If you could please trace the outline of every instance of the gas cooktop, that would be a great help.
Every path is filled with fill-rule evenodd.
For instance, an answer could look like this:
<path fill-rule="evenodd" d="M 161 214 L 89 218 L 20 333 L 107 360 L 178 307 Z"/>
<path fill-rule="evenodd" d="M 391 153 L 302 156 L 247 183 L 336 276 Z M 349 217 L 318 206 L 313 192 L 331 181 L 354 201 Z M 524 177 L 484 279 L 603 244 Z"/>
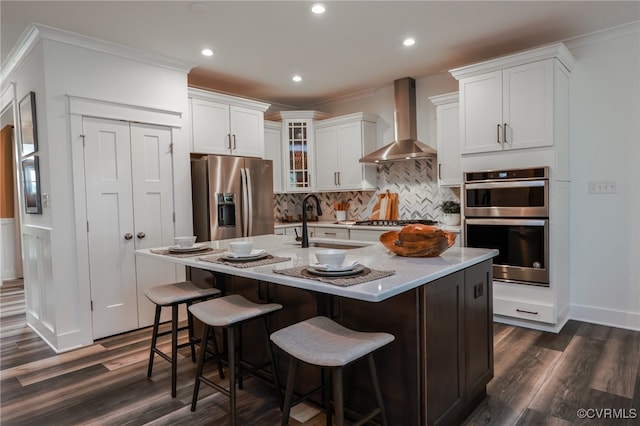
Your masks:
<path fill-rule="evenodd" d="M 377 220 L 370 220 L 358 221 L 353 225 L 372 226 L 404 226 L 410 224 L 436 225 L 439 222 L 432 220 Z"/>

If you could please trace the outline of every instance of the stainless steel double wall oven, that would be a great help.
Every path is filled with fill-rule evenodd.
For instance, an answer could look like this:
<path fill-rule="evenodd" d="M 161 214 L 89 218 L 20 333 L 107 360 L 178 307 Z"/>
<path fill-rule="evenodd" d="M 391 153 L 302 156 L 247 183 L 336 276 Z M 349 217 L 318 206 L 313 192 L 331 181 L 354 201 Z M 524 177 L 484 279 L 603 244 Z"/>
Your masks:
<path fill-rule="evenodd" d="M 499 250 L 499 255 L 494 258 L 493 274 L 494 280 L 549 287 L 549 167 L 509 170 L 495 170 L 464 173 L 464 183 L 465 245 L 469 247 L 491 248 Z"/>

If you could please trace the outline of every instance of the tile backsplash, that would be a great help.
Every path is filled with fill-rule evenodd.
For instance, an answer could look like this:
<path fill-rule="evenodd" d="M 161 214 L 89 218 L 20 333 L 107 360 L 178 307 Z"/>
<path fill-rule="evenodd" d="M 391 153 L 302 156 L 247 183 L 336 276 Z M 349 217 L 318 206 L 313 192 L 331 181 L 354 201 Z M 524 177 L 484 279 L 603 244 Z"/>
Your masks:
<path fill-rule="evenodd" d="M 399 219 L 430 219 L 439 221 L 441 217 L 440 205 L 447 200 L 454 200 L 459 201 L 459 188 L 438 187 L 435 173 L 435 158 L 384 163 L 377 166 L 377 191 L 328 192 L 316 193 L 320 201 L 323 212 L 322 220 L 332 220 L 336 217 L 332 203 L 346 201 L 350 204 L 347 213 L 347 220 L 364 220 L 369 218 L 380 193 L 390 192 L 399 194 Z M 302 212 L 302 202 L 306 193 L 274 194 L 274 215 L 278 221 L 290 214 L 295 221 Z"/>

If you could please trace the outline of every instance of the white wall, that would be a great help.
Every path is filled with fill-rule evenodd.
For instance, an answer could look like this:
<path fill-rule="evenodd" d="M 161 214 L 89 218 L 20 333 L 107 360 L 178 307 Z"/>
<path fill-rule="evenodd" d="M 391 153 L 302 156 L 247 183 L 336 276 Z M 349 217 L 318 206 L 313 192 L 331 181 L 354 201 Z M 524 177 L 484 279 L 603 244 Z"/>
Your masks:
<path fill-rule="evenodd" d="M 571 199 L 571 318 L 640 330 L 640 173 L 640 25 L 634 25 L 634 30 L 616 31 L 606 35 L 613 38 L 589 38 L 574 41 L 568 46 L 578 60 L 571 81 L 570 117 Z M 616 181 L 617 194 L 588 195 L 588 181 Z"/>
<path fill-rule="evenodd" d="M 82 255 L 78 251 L 76 232 L 76 213 L 74 209 L 74 183 L 71 140 L 79 135 L 71 135 L 68 95 L 155 110 L 171 111 L 183 114 L 183 127 L 186 127 L 187 99 L 186 71 L 150 63 L 146 57 L 142 60 L 88 48 L 68 42 L 69 35 L 63 35 L 63 41 L 48 38 L 40 39 L 24 60 L 9 76 L 9 81 L 15 81 L 19 99 L 31 90 L 36 92 L 36 97 L 40 159 L 41 192 L 49 194 L 50 207 L 43 209 L 43 215 L 25 215 L 23 226 L 23 238 L 35 233 L 24 233 L 24 227 L 37 226 L 49 237 L 48 245 L 31 243 L 32 256 L 25 254 L 25 289 L 27 293 L 27 318 L 30 325 L 59 352 L 92 343 L 89 281 L 82 279 L 81 271 L 88 266 L 81 264 Z M 177 189 L 177 233 L 191 229 L 189 155 L 187 131 L 174 131 L 174 157 L 180 160 L 174 171 Z M 40 265 L 42 256 L 50 258 L 49 265 Z M 39 247 L 45 247 L 46 253 L 34 253 Z M 28 276 L 28 271 L 34 271 L 35 276 Z"/>

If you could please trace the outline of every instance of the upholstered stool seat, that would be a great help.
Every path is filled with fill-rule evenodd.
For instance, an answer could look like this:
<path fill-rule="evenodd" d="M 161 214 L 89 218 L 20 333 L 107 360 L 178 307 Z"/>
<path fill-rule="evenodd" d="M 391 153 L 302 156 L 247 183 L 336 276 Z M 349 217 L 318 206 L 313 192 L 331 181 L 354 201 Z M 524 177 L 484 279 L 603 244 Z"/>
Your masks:
<path fill-rule="evenodd" d="M 192 402 L 191 411 L 195 411 L 198 397 L 200 383 L 204 382 L 230 398 L 230 409 L 231 425 L 236 425 L 237 421 L 236 404 L 236 382 L 242 390 L 242 376 L 248 372 L 243 370 L 242 347 L 241 342 L 237 345 L 240 349 L 236 350 L 236 331 L 241 330 L 242 323 L 261 318 L 265 335 L 265 342 L 274 383 L 279 400 L 281 401 L 280 386 L 274 358 L 269 339 L 269 333 L 267 321 L 267 316 L 272 313 L 281 309 L 282 305 L 274 303 L 258 304 L 250 301 L 240 295 L 235 294 L 192 305 L 189 308 L 190 312 L 204 324 L 201 347 L 206 347 L 209 335 L 215 336 L 212 328 L 219 328 L 228 329 L 229 388 L 224 387 L 203 376 L 204 358 L 204 350 L 200 352 Z"/>
<path fill-rule="evenodd" d="M 178 310 L 180 304 L 185 304 L 188 308 L 192 303 L 206 300 L 219 295 L 221 290 L 212 287 L 202 288 L 189 281 L 185 281 L 147 288 L 144 292 L 147 298 L 156 305 L 147 376 L 151 378 L 153 367 L 154 356 L 156 353 L 171 364 L 172 390 L 172 397 L 176 397 L 177 353 L 179 348 L 190 346 L 192 362 L 195 362 L 195 344 L 201 340 L 194 336 L 192 314 L 187 310 L 188 320 L 188 326 L 178 327 Z M 162 307 L 172 307 L 171 329 L 164 332 L 159 332 L 159 327 Z M 171 333 L 171 356 L 167 355 L 157 348 L 157 338 Z M 178 332 L 188 330 L 188 342 L 178 345 Z"/>
<path fill-rule="evenodd" d="M 370 373 L 379 408 L 368 414 L 361 422 L 367 421 L 380 414 L 383 424 L 387 424 L 383 403 L 372 353 L 376 350 L 393 341 L 395 336 L 387 333 L 375 332 L 359 332 L 347 328 L 326 317 L 318 316 L 292 325 L 277 331 L 271 335 L 271 340 L 280 348 L 291 356 L 281 425 L 287 425 L 291 406 L 296 404 L 323 390 L 323 386 L 293 402 L 293 389 L 295 382 L 295 373 L 298 360 L 309 364 L 331 369 L 333 381 L 333 397 L 336 414 L 336 425 L 342 425 L 344 421 L 343 392 L 342 385 L 342 368 L 366 356 L 368 357 Z M 327 424 L 331 424 L 331 411 L 327 401 Z"/>

